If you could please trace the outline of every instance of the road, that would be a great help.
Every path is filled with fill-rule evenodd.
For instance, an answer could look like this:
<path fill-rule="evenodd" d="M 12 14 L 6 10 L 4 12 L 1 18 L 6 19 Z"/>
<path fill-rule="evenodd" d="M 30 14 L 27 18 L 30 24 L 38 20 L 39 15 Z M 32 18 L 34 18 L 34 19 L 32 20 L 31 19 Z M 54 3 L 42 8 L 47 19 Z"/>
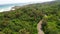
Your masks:
<path fill-rule="evenodd" d="M 40 21 L 37 25 L 38 34 L 44 34 L 43 29 L 42 31 L 42 26 L 43 20 L 40 20 Z"/>

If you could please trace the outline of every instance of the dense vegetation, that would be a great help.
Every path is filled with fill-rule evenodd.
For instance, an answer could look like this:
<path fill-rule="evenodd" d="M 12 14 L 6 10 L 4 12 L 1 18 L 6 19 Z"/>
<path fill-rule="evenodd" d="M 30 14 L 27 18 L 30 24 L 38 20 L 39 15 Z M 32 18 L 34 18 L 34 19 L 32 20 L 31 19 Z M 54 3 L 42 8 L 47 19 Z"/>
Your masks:
<path fill-rule="evenodd" d="M 19 9 L 13 10 L 6 12 L 4 12 L 0 13 L 0 34 L 37 34 L 37 31 L 38 33 L 36 26 L 37 28 L 37 23 L 42 19 L 44 19 L 44 23 L 42 25 L 43 28 L 42 29 L 45 33 L 46 34 L 60 34 L 60 2 L 46 2 L 48 3 L 43 3 L 39 4 L 41 3 L 36 4 L 32 4 L 21 7 Z M 45 17 L 46 16 L 48 17 Z"/>

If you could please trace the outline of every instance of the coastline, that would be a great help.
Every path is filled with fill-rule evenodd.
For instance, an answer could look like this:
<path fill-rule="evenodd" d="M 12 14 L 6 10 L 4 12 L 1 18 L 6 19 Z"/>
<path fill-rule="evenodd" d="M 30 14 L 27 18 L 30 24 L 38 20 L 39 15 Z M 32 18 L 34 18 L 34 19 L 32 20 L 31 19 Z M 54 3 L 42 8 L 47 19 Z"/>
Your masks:
<path fill-rule="evenodd" d="M 0 6 L 1 8 L 0 7 L 0 12 L 10 11 L 11 10 L 15 10 L 15 8 L 20 8 L 20 7 L 28 4 L 21 4 L 23 5 L 19 4 L 13 4 L 9 6 L 9 4 L 7 5 L 3 6 L 5 5 Z"/>
<path fill-rule="evenodd" d="M 14 9 L 11 8 L 15 6 L 10 6 L 12 7 L 8 7 L 6 8 L 0 9 L 0 12 L 9 11 Z"/>

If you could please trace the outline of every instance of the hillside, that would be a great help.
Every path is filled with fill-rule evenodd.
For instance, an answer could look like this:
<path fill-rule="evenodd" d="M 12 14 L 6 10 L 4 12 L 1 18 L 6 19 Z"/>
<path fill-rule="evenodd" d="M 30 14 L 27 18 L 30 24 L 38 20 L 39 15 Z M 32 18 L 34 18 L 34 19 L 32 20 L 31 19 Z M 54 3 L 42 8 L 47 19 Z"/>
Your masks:
<path fill-rule="evenodd" d="M 38 34 L 37 27 L 37 25 L 41 19 L 44 19 L 42 26 L 43 27 L 42 30 L 43 30 L 45 34 L 60 34 L 60 2 L 49 2 L 45 3 L 42 3 L 32 4 L 21 7 L 18 9 L 13 10 L 6 12 L 1 12 L 0 15 L 0 34 Z"/>

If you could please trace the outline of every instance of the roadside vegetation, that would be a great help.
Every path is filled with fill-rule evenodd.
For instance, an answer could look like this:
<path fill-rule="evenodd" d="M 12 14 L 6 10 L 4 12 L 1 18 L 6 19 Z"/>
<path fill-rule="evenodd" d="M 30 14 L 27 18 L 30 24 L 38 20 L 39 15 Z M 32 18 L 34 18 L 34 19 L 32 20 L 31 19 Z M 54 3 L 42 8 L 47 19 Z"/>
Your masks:
<path fill-rule="evenodd" d="M 42 25 L 43 28 L 41 29 L 43 30 L 45 34 L 60 34 L 60 2 L 45 2 L 47 3 L 43 3 L 39 4 L 41 3 L 27 5 L 15 10 L 7 11 L 9 12 L 4 12 L 0 13 L 0 34 L 37 34 L 38 33 L 37 29 L 37 25 L 42 18 L 44 18 L 45 19 L 43 24 Z M 47 16 L 47 17 L 46 18 L 46 16 Z"/>

